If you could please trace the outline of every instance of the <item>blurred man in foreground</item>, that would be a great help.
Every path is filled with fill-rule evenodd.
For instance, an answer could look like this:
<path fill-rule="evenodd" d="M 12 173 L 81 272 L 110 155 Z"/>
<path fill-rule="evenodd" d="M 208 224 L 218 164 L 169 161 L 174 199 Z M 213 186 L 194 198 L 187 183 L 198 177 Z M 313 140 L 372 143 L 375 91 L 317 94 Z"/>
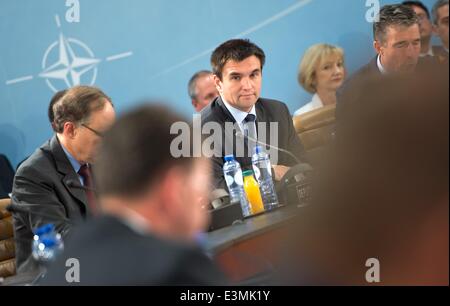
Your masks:
<path fill-rule="evenodd" d="M 298 284 L 381 285 L 449 285 L 449 203 L 448 192 L 449 142 L 449 79 L 448 72 L 433 72 L 424 75 L 392 76 L 368 80 L 358 89 L 365 94 L 365 99 L 347 101 L 351 107 L 342 122 L 336 144 L 328 164 L 323 167 L 314 198 L 314 205 L 304 208 L 299 218 L 293 240 L 298 249 L 292 253 L 295 264 L 288 268 Z M 378 88 L 383 88 L 383 96 L 378 95 Z M 293 273 L 295 265 L 298 269 Z"/>
<path fill-rule="evenodd" d="M 170 133 L 172 124 L 185 121 L 164 107 L 150 106 L 143 106 L 125 115 L 117 123 L 105 136 L 96 165 L 97 188 L 101 199 L 104 215 L 80 228 L 67 243 L 66 250 L 49 272 L 44 280 L 43 285 L 71 285 L 67 282 L 65 261 L 69 258 L 76 258 L 81 268 L 80 282 L 71 284 L 92 285 L 215 285 L 224 283 L 222 275 L 196 245 L 195 238 L 208 224 L 207 212 L 202 208 L 200 199 L 206 197 L 209 177 L 207 173 L 208 161 L 198 158 L 176 158 L 171 154 L 170 147 L 172 140 L 177 136 Z"/>

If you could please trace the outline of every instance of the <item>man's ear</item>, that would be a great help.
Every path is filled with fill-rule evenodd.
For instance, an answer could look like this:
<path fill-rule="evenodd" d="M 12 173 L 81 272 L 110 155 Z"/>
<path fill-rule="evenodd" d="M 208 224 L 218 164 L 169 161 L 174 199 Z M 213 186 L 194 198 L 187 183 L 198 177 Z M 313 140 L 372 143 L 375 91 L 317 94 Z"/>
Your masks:
<path fill-rule="evenodd" d="M 195 108 L 196 110 L 198 103 L 195 99 L 191 99 L 191 102 L 194 108 Z"/>
<path fill-rule="evenodd" d="M 381 47 L 382 47 L 379 41 L 377 40 L 376 39 L 373 43 L 373 46 L 377 54 L 381 55 L 382 52 Z"/>
<path fill-rule="evenodd" d="M 215 74 L 213 75 L 214 81 L 214 83 L 218 92 L 220 93 L 218 94 L 222 94 L 222 82 L 219 77 Z"/>
<path fill-rule="evenodd" d="M 63 134 L 67 137 L 71 138 L 75 137 L 75 136 L 77 132 L 75 124 L 71 122 L 65 122 L 63 128 Z"/>

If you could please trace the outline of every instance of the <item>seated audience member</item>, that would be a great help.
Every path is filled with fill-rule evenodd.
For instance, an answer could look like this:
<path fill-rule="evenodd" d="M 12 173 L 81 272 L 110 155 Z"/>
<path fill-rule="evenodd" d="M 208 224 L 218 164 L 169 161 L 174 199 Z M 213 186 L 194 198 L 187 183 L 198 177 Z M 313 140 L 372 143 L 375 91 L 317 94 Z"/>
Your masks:
<path fill-rule="evenodd" d="M 255 144 L 251 139 L 257 139 L 292 152 L 299 157 L 303 157 L 304 151 L 296 132 L 287 106 L 281 102 L 260 97 L 261 87 L 265 57 L 263 50 L 249 40 L 239 39 L 233 39 L 223 43 L 214 50 L 211 57 L 211 62 L 216 86 L 220 95 L 201 111 L 202 126 L 209 125 L 210 122 L 218 123 L 221 129 L 221 134 L 203 134 L 205 138 L 213 137 L 217 140 L 221 140 L 222 146 L 214 148 L 215 152 L 212 158 L 213 175 L 214 179 L 213 184 L 214 188 L 226 188 L 222 167 L 224 163 L 224 156 L 230 154 L 234 155 L 242 168 L 251 168 L 251 158 Z M 272 151 L 271 157 L 277 156 L 276 160 L 272 159 L 272 163 L 275 181 L 279 181 L 283 176 L 296 162 L 293 158 L 285 154 Z M 251 138 L 245 138 L 245 147 L 248 151 L 239 152 L 235 135 L 228 132 L 240 133 Z M 227 131 L 227 123 L 236 125 L 234 131 Z"/>
<path fill-rule="evenodd" d="M 171 143 L 178 136 L 171 133 L 172 124 L 186 121 L 163 106 L 147 105 L 138 108 L 125 115 L 106 133 L 96 161 L 95 174 L 103 215 L 86 223 L 71 235 L 64 252 L 50 269 L 43 281 L 44 285 L 216 285 L 224 284 L 224 277 L 195 243 L 195 239 L 200 232 L 206 228 L 208 219 L 207 211 L 202 208 L 199 199 L 207 195 L 209 181 L 207 160 L 202 158 L 174 157 L 171 151 Z M 81 268 L 79 283 L 67 283 L 66 278 L 67 268 L 65 264 L 67 258 L 76 258 Z"/>
<path fill-rule="evenodd" d="M 420 34 L 421 40 L 421 50 L 420 55 L 421 57 L 426 56 L 434 56 L 433 49 L 431 44 L 431 40 L 433 33 L 433 25 L 432 25 L 430 13 L 427 7 L 420 1 L 405 1 L 401 4 L 409 6 L 413 9 L 417 16 L 419 21 Z"/>
<path fill-rule="evenodd" d="M 115 113 L 111 100 L 99 89 L 87 86 L 78 86 L 70 89 L 53 105 L 55 135 L 34 152 L 18 169 L 14 179 L 12 204 L 22 209 L 14 211 L 14 225 L 16 244 L 16 260 L 19 273 L 37 268 L 31 254 L 31 244 L 34 229 L 48 223 L 53 223 L 58 231 L 65 238 L 73 225 L 98 211 L 93 190 L 91 171 L 91 166 L 104 131 L 108 129 L 115 119 Z"/>
<path fill-rule="evenodd" d="M 189 81 L 188 86 L 188 93 L 191 99 L 192 104 L 196 112 L 199 112 L 213 100 L 218 96 L 218 93 L 214 81 L 213 75 L 211 71 L 203 70 L 194 74 Z"/>
<path fill-rule="evenodd" d="M 433 7 L 432 11 L 434 27 L 437 34 L 442 42 L 442 46 L 437 46 L 433 47 L 434 55 L 438 58 L 441 63 L 445 63 L 448 67 L 449 51 L 449 0 L 438 0 Z"/>
<path fill-rule="evenodd" d="M 342 113 L 346 112 L 346 107 L 347 96 L 352 96 L 364 79 L 380 75 L 385 75 L 395 73 L 410 73 L 427 69 L 435 65 L 435 60 L 431 57 L 426 57 L 420 58 L 421 41 L 418 18 L 414 11 L 410 6 L 404 5 L 386 5 L 381 8 L 379 15 L 379 20 L 373 23 L 374 45 L 377 55 L 371 62 L 361 68 L 347 79 L 342 87 L 338 92 L 338 98 L 336 112 L 337 128 L 341 119 Z M 364 99 L 365 95 L 358 98 Z"/>
<path fill-rule="evenodd" d="M 290 278 L 295 284 L 346 285 L 449 285 L 449 207 L 448 189 L 449 167 L 449 73 L 439 72 L 409 75 L 396 75 L 367 80 L 358 89 L 366 97 L 364 101 L 348 101 L 352 106 L 341 124 L 340 134 L 328 163 L 320 170 L 321 176 L 313 197 L 313 204 L 304 208 L 298 218 L 291 244 L 297 250 L 289 252 L 293 259 L 287 266 Z M 379 95 L 379 88 L 383 88 L 383 99 Z"/>
<path fill-rule="evenodd" d="M 323 44 L 317 44 L 308 49 L 302 59 L 299 67 L 298 78 L 299 84 L 307 91 L 313 94 L 312 101 L 304 105 L 294 113 L 294 116 L 302 114 L 324 106 L 336 103 L 336 90 L 343 84 L 345 76 L 344 57 L 344 53 L 342 49 L 331 45 Z"/>

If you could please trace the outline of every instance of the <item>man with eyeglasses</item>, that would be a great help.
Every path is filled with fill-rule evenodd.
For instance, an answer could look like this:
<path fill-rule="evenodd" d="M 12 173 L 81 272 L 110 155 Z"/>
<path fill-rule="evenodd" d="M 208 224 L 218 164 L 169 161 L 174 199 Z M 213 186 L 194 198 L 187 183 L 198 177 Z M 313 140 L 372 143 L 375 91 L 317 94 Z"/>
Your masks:
<path fill-rule="evenodd" d="M 102 134 L 115 122 L 115 112 L 111 99 L 100 90 L 89 86 L 76 86 L 68 90 L 53 106 L 55 135 L 31 155 L 18 169 L 14 181 L 12 196 L 13 207 L 23 207 L 13 212 L 16 244 L 16 259 L 17 269 L 19 273 L 36 269 L 37 265 L 31 255 L 31 244 L 33 237 L 33 231 L 44 224 L 53 223 L 64 239 L 74 225 L 95 214 L 99 211 L 94 192 L 91 166 L 94 161 L 98 147 L 102 139 Z"/>

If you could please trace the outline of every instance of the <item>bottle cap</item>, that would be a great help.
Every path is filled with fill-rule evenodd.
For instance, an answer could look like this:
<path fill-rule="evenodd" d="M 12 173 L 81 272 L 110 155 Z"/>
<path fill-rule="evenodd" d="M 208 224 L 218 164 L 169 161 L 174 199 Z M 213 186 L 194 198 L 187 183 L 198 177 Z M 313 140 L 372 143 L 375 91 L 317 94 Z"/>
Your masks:
<path fill-rule="evenodd" d="M 247 171 L 243 171 L 243 175 L 244 177 L 248 176 L 252 176 L 253 174 L 253 170 L 245 170 Z"/>
<path fill-rule="evenodd" d="M 52 247 L 56 245 L 56 240 L 53 238 L 44 238 L 40 241 L 46 246 L 44 247 Z"/>
<path fill-rule="evenodd" d="M 255 146 L 254 151 L 257 155 L 258 154 L 262 152 L 263 152 L 263 148 L 262 147 L 258 145 L 259 146 Z"/>
<path fill-rule="evenodd" d="M 226 155 L 224 158 L 225 162 L 231 161 L 234 160 L 234 156 L 232 155 Z"/>
<path fill-rule="evenodd" d="M 54 230 L 55 227 L 54 224 L 46 224 L 42 226 L 41 226 L 35 230 L 35 235 L 41 236 L 42 235 L 50 232 Z"/>

